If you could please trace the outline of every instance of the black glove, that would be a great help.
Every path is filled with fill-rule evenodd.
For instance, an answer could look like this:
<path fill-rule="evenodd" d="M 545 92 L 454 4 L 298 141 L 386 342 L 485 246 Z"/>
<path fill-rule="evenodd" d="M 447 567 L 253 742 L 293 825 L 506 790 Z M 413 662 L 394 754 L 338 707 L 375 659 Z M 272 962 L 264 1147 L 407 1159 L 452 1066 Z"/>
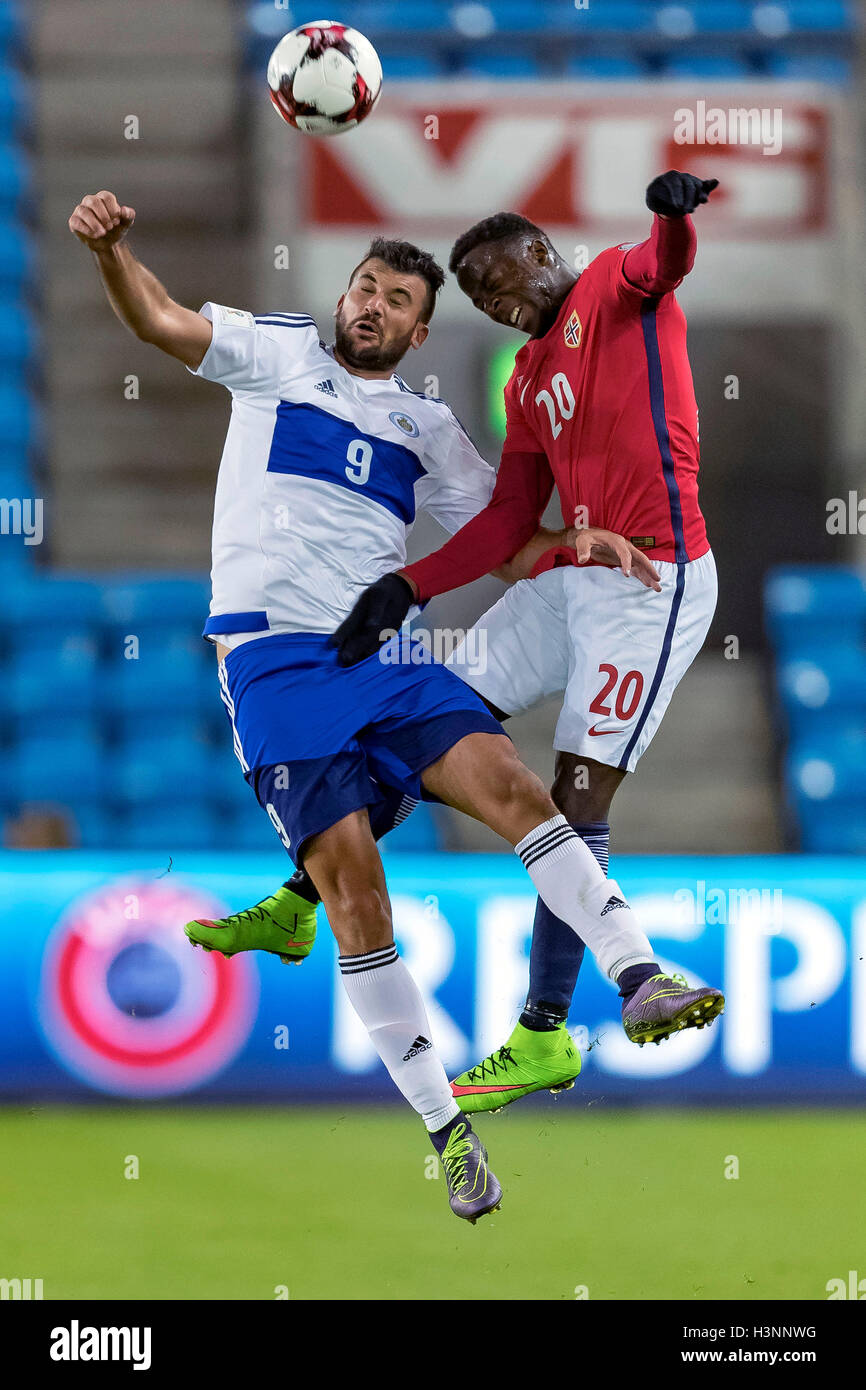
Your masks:
<path fill-rule="evenodd" d="M 652 212 L 668 217 L 677 217 L 692 213 L 699 205 L 707 202 L 710 194 L 718 185 L 718 179 L 702 180 L 690 174 L 672 170 L 655 178 L 646 189 L 646 204 Z"/>
<path fill-rule="evenodd" d="M 389 573 L 371 585 L 361 594 L 349 615 L 331 636 L 327 645 L 338 648 L 339 661 L 342 666 L 351 666 L 374 654 L 383 642 L 382 632 L 399 630 L 409 610 L 416 601 L 411 585 L 397 573 Z"/>

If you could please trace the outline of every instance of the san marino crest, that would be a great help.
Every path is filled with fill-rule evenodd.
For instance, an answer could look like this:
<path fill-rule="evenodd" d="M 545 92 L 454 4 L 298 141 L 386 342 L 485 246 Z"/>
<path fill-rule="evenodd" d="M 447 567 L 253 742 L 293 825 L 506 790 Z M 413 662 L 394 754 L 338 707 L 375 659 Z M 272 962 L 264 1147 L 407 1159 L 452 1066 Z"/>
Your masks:
<path fill-rule="evenodd" d="M 413 419 L 406 414 L 398 411 L 390 413 L 389 418 L 392 423 L 403 432 L 409 436 L 417 438 L 420 433 L 419 427 Z"/>
<path fill-rule="evenodd" d="M 582 326 L 579 318 L 576 312 L 572 312 L 564 328 L 564 340 L 566 345 L 571 348 L 576 348 L 580 346 L 582 331 Z"/>

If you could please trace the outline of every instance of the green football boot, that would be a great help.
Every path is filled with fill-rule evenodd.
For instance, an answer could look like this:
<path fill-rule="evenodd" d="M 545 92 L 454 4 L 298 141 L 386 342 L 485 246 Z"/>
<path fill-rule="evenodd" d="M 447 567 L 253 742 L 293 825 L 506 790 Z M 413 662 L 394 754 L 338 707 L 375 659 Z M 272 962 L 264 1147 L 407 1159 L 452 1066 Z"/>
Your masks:
<path fill-rule="evenodd" d="M 310 954 L 316 939 L 316 907 L 285 884 L 273 894 L 251 908 L 218 920 L 199 919 L 187 923 L 184 930 L 192 945 L 221 952 L 226 959 L 243 951 L 260 950 L 279 956 L 281 962 L 299 965 Z"/>
<path fill-rule="evenodd" d="M 580 1055 L 564 1023 L 549 1031 L 530 1031 L 518 1022 L 506 1043 L 477 1065 L 458 1076 L 451 1084 L 452 1093 L 463 1113 L 494 1112 L 530 1093 L 547 1089 L 552 1093 L 571 1089 L 581 1069 Z"/>

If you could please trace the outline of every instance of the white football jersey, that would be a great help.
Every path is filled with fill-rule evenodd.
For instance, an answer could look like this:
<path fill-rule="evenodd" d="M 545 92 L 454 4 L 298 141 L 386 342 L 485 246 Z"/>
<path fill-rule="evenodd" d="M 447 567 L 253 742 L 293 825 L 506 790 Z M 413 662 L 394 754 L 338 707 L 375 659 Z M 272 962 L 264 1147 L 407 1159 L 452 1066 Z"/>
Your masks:
<path fill-rule="evenodd" d="M 234 645 L 242 638 L 282 632 L 331 633 L 345 619 L 364 587 L 406 563 L 406 539 L 418 508 L 424 508 L 452 534 L 478 513 L 490 499 L 496 477 L 444 401 L 411 391 L 396 374 L 385 380 L 367 380 L 347 372 L 321 340 L 315 320 L 304 314 L 273 313 L 261 316 L 208 302 L 201 311 L 213 324 L 213 339 L 195 375 L 224 384 L 232 394 L 231 417 L 217 480 L 213 533 L 212 601 L 204 635 Z"/>

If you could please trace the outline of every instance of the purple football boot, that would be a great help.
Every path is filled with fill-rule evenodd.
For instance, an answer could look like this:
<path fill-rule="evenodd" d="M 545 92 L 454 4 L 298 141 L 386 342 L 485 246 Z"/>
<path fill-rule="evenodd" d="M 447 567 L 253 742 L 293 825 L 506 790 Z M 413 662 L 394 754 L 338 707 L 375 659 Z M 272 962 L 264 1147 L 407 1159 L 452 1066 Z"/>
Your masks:
<path fill-rule="evenodd" d="M 488 1165 L 486 1150 L 467 1120 L 453 1126 L 445 1147 L 440 1156 L 447 1183 L 451 1210 L 458 1216 L 474 1225 L 478 1218 L 499 1208 L 502 1196 L 501 1186 Z"/>
<path fill-rule="evenodd" d="M 658 974 L 647 979 L 623 1004 L 622 1012 L 623 1027 L 629 1039 L 641 1046 L 650 1041 L 657 1044 L 674 1033 L 692 1027 L 703 1028 L 724 1011 L 725 999 L 720 990 L 709 987 L 690 989 L 682 978 Z"/>

